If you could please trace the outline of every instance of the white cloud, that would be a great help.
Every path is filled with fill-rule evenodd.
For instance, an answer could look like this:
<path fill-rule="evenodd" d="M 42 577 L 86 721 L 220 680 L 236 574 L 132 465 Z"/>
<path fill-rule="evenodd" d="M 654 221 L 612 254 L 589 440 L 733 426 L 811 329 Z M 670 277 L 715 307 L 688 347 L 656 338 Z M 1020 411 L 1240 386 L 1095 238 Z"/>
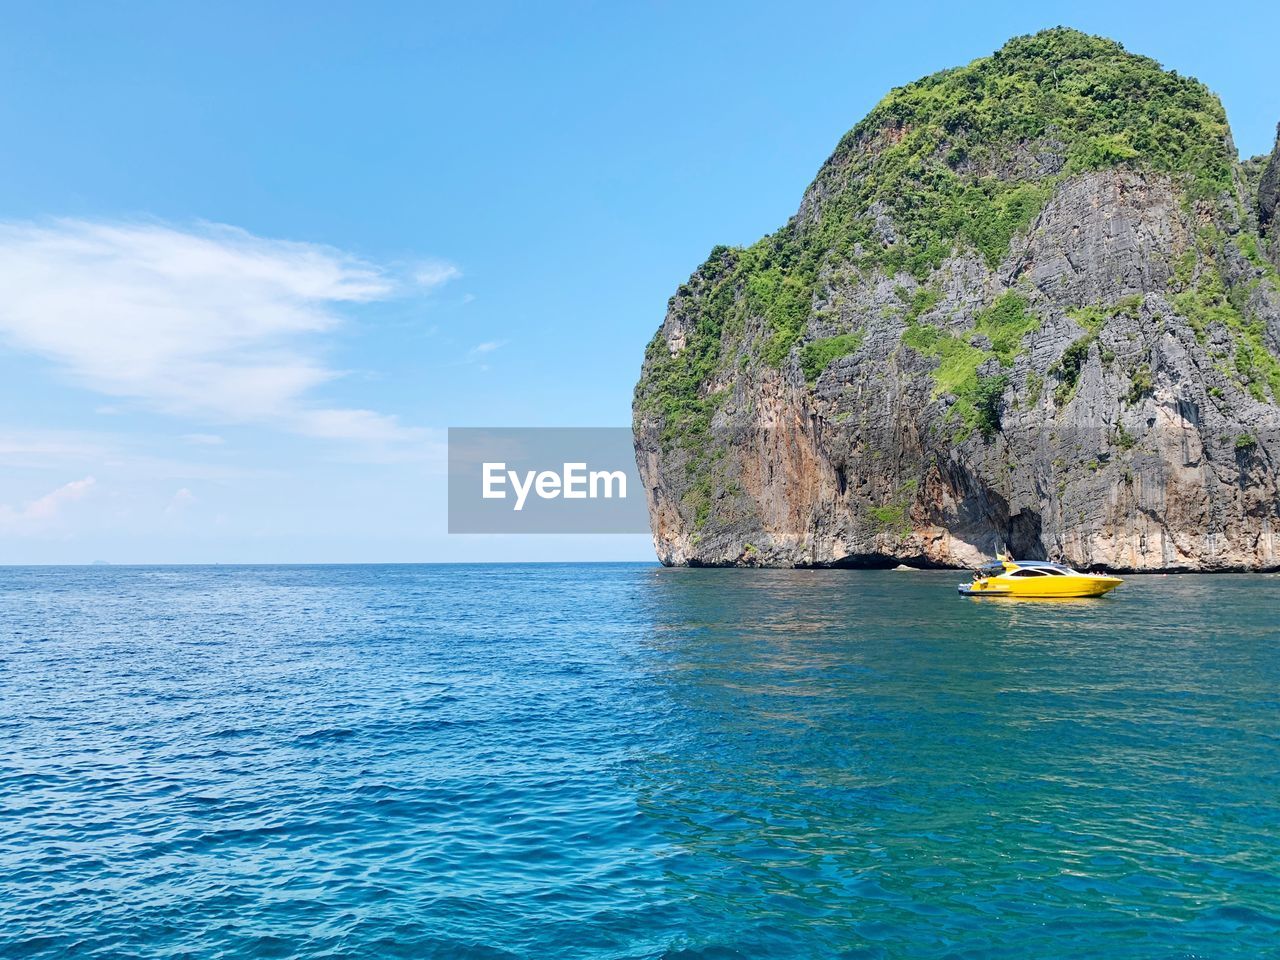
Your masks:
<path fill-rule="evenodd" d="M 308 392 L 341 375 L 321 362 L 315 338 L 339 324 L 335 307 L 387 298 L 395 292 L 396 282 L 380 268 L 324 246 L 259 238 L 234 227 L 213 225 L 185 231 L 158 224 L 116 224 L 63 220 L 46 223 L 0 223 L 0 337 L 16 348 L 48 358 L 78 384 L 110 396 L 132 398 L 162 412 L 223 422 L 261 422 L 316 436 L 377 441 L 415 439 L 419 432 L 401 427 L 392 417 L 363 410 L 315 409 Z M 442 283 L 458 272 L 455 266 L 437 263 L 420 268 L 416 281 Z"/>
<path fill-rule="evenodd" d="M 125 475 L 139 482 L 163 479 L 178 480 L 197 480 L 227 483 L 242 480 L 257 480 L 280 475 L 280 469 L 270 467 L 234 466 L 217 463 L 206 463 L 124 452 L 109 455 L 100 461 L 101 468 Z"/>
<path fill-rule="evenodd" d="M 474 365 L 480 372 L 486 372 L 491 368 L 486 361 L 487 356 L 508 344 L 508 340 L 494 340 L 480 343 L 470 349 L 464 358 L 459 363 L 465 365 Z"/>
<path fill-rule="evenodd" d="M 431 260 L 419 263 L 413 272 L 414 280 L 418 285 L 427 289 L 434 289 L 462 276 L 461 270 L 455 265 L 446 261 Z"/>
<path fill-rule="evenodd" d="M 42 433 L 38 432 L 23 431 L 8 433 L 0 433 L 0 464 L 17 467 L 34 466 L 41 467 L 68 461 L 98 459 L 110 448 L 97 437 L 79 433 L 56 431 Z"/>
<path fill-rule="evenodd" d="M 220 482 L 273 475 L 273 471 L 261 468 L 231 466 L 224 463 L 187 462 L 162 458 L 139 452 L 138 445 L 123 435 L 64 431 L 5 431 L 0 427 L 0 467 L 53 471 L 69 471 L 91 465 L 97 470 L 124 471 L 137 478 L 202 479 Z M 402 444 L 397 446 L 417 448 L 417 444 Z M 7 475 L 0 470 L 0 481 Z"/>
<path fill-rule="evenodd" d="M 188 488 L 182 487 L 174 493 L 165 509 L 165 513 L 169 515 L 174 515 L 179 513 L 197 501 L 195 496 Z"/>
<path fill-rule="evenodd" d="M 65 504 L 83 499 L 95 484 L 94 477 L 88 476 L 83 479 L 69 482 L 17 509 L 8 505 L 0 504 L 0 528 L 9 531 L 24 531 L 30 529 L 43 527 L 57 518 Z"/>
<path fill-rule="evenodd" d="M 181 439 L 188 444 L 203 446 L 215 446 L 222 445 L 226 442 L 223 437 L 217 434 L 201 433 L 190 433 L 182 436 Z"/>
<path fill-rule="evenodd" d="M 420 439 L 427 435 L 427 431 L 415 428 L 407 428 L 399 425 L 396 418 L 361 409 L 314 409 L 297 412 L 292 419 L 292 426 L 295 431 L 302 434 L 325 439 L 339 439 L 355 437 L 371 441 L 390 441 Z"/>
<path fill-rule="evenodd" d="M 508 341 L 504 340 L 494 340 L 480 343 L 471 349 L 470 354 L 473 358 L 486 355 L 495 351 L 506 345 Z"/>

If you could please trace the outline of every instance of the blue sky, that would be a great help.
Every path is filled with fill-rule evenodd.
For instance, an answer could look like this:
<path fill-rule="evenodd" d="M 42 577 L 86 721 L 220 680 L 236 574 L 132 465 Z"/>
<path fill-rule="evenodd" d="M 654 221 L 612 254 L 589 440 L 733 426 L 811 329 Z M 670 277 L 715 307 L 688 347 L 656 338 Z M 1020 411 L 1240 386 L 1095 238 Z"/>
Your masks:
<path fill-rule="evenodd" d="M 450 538 L 445 534 L 442 430 L 449 426 L 625 426 L 643 348 L 661 319 L 667 297 L 716 243 L 748 243 L 783 223 L 834 144 L 890 87 L 991 52 L 1009 37 L 1061 23 L 1112 37 L 1206 83 L 1223 98 L 1243 155 L 1269 151 L 1280 114 L 1274 51 L 1280 8 L 1264 2 L 1209 9 L 1202 4 L 710 4 L 134 3 L 9 5 L 0 44 L 0 350 L 0 562 L 405 561 L 467 559 L 651 559 L 647 538 Z"/>

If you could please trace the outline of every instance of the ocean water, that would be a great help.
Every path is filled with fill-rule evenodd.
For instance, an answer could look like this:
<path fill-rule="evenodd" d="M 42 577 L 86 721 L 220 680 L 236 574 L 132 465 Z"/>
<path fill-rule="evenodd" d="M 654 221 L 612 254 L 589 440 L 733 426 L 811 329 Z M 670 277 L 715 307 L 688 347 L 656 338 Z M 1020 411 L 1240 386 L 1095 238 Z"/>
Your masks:
<path fill-rule="evenodd" d="M 1015 602 L 958 598 L 959 573 L 667 570 L 644 565 L 0 568 L 0 957 L 822 958 L 1280 956 L 1280 576 L 1136 577 L 1102 601 Z"/>

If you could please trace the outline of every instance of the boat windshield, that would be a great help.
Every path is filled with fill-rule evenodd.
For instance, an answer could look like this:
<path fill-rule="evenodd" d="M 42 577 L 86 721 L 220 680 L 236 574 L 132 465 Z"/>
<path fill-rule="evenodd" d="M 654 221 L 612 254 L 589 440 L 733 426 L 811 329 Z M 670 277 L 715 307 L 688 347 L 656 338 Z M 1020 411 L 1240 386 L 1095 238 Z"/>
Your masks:
<path fill-rule="evenodd" d="M 1050 576 L 1080 576 L 1075 570 L 1064 564 L 1051 561 L 1015 561 L 1011 562 L 1015 569 L 1009 571 L 1003 562 L 986 563 L 975 569 L 974 578 L 979 579 L 994 577 L 1003 575 L 1024 577 L 1049 575 Z"/>
<path fill-rule="evenodd" d="M 1077 572 L 1063 564 L 1047 561 L 1024 561 L 1017 564 L 1020 569 L 1029 570 L 1035 570 L 1048 575 L 1075 575 Z"/>

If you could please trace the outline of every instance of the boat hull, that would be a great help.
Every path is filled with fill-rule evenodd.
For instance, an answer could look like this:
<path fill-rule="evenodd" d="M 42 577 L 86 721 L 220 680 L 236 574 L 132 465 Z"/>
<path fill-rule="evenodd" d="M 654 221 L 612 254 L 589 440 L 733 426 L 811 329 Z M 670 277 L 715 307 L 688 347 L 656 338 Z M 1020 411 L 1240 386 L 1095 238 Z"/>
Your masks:
<path fill-rule="evenodd" d="M 959 585 L 960 595 L 975 597 L 1052 598 L 1080 598 L 1101 596 L 1116 588 L 1123 582 L 1119 577 L 1080 574 L 1075 576 L 1060 576 L 1019 579 L 992 578 Z"/>

